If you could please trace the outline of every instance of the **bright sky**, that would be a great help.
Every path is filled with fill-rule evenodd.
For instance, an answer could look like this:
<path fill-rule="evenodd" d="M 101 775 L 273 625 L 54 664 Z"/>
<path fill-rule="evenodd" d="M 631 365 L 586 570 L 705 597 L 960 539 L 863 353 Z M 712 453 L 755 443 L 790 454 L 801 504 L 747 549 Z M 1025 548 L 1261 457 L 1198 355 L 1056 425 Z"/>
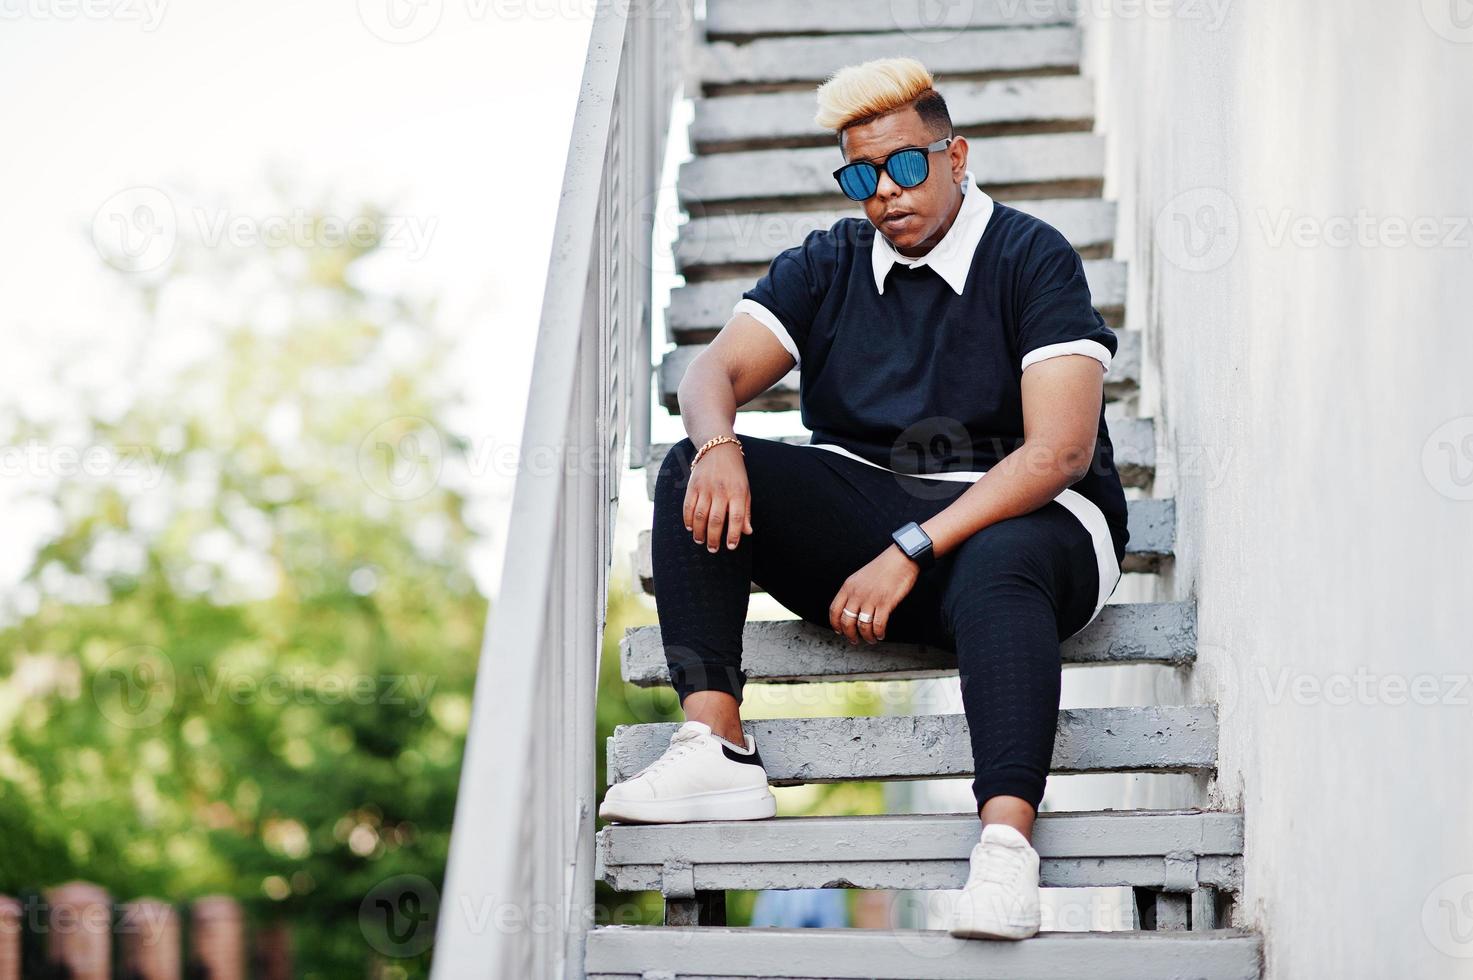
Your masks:
<path fill-rule="evenodd" d="M 251 204 L 269 173 L 284 173 L 309 194 L 321 188 L 387 203 L 405 230 L 395 271 L 408 287 L 441 296 L 443 317 L 466 347 L 450 384 L 467 392 L 475 408 L 467 432 L 480 446 L 516 444 L 520 434 L 556 204 L 595 0 L 235 0 L 0 0 L 0 170 L 5 234 L 0 237 L 1 396 L 43 405 L 67 394 L 47 386 L 41 367 L 59 359 L 121 364 L 133 344 L 130 326 L 115 315 L 119 277 L 104 266 L 89 232 L 99 211 L 164 188 L 171 194 L 227 195 L 252 220 Z M 23 565 L 24 518 L 0 517 L 8 547 L 0 557 L 0 585 L 9 581 Z M 504 501 L 490 517 L 494 548 L 477 560 L 478 579 L 491 590 L 504 530 Z M 657 411 L 657 440 L 684 435 L 677 422 Z M 641 483 L 631 482 L 627 498 L 638 513 L 647 507 Z M 179 218 L 179 235 L 199 233 L 198 221 Z M 510 490 L 488 486 L 488 500 Z M 681 136 L 672 155 L 685 153 Z"/>

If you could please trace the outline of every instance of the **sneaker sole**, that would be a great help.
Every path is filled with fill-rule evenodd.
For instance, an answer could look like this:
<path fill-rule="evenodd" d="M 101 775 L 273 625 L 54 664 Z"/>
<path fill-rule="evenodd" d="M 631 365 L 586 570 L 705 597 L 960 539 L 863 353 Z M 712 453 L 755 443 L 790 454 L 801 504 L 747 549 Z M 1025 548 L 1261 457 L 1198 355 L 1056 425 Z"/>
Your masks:
<path fill-rule="evenodd" d="M 599 816 L 606 819 L 642 823 L 665 823 L 716 820 L 753 820 L 773 817 L 776 813 L 776 801 L 768 786 L 716 791 L 711 793 L 661 800 L 617 801 L 606 800 L 599 806 Z"/>
<path fill-rule="evenodd" d="M 994 939 L 1005 940 L 1019 940 L 1030 938 L 1038 932 L 1038 928 L 1034 926 L 1027 927 L 1011 926 L 997 926 L 986 928 L 975 925 L 967 926 L 953 926 L 949 931 L 950 935 L 959 938 Z"/>

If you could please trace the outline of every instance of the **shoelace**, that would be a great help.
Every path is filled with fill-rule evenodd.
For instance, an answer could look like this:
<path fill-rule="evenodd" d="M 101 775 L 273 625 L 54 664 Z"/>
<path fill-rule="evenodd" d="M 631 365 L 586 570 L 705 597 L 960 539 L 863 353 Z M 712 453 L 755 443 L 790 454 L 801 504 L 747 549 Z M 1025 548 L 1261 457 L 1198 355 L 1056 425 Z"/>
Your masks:
<path fill-rule="evenodd" d="M 997 844 L 989 846 L 978 845 L 981 849 L 981 855 L 969 880 L 968 885 L 984 882 L 1007 884 L 1021 871 L 1025 862 L 1025 856 L 1022 849 Z"/>
<path fill-rule="evenodd" d="M 677 759 L 687 754 L 699 744 L 702 733 L 697 730 L 681 727 L 672 735 L 669 748 L 659 757 L 634 776 L 640 776 L 657 773 Z"/>

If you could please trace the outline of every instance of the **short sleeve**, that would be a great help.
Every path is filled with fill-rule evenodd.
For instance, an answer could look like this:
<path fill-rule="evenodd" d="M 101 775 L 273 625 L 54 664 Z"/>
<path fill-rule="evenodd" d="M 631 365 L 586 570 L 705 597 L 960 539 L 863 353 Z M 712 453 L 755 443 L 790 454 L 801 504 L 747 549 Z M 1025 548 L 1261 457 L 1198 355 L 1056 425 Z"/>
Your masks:
<path fill-rule="evenodd" d="M 733 308 L 732 314 L 746 312 L 768 327 L 798 364 L 812 325 L 832 278 L 833 262 L 833 240 L 829 230 L 815 229 L 809 232 L 802 243 L 780 252 L 771 262 L 768 269 L 754 286 L 744 292 Z"/>
<path fill-rule="evenodd" d="M 1107 371 L 1118 348 L 1118 338 L 1094 307 L 1081 257 L 1064 236 L 1050 226 L 1046 226 L 1021 269 L 1017 330 L 1020 372 L 1037 362 L 1063 354 L 1082 354 L 1096 358 Z"/>

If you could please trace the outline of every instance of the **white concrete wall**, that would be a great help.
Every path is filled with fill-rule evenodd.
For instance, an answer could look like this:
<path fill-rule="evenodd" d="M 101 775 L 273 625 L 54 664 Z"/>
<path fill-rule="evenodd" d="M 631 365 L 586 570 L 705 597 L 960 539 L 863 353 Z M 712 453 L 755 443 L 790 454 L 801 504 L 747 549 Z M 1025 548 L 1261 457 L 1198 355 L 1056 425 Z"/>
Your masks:
<path fill-rule="evenodd" d="M 1101 128 L 1110 139 L 1107 195 L 1121 202 L 1119 257 L 1131 260 L 1130 326 L 1142 329 L 1154 369 L 1141 408 L 1165 423 L 1160 494 L 1178 496 L 1178 558 L 1165 595 L 1198 600 L 1202 661 L 1187 690 L 1173 693 L 1138 674 L 1113 691 L 1115 701 L 1222 699 L 1221 769 L 1211 803 L 1244 809 L 1248 829 L 1243 923 L 1263 930 L 1271 978 L 1473 978 L 1473 537 L 1473 47 L 1473 5 L 1466 0 L 1257 0 L 1082 0 Z"/>

